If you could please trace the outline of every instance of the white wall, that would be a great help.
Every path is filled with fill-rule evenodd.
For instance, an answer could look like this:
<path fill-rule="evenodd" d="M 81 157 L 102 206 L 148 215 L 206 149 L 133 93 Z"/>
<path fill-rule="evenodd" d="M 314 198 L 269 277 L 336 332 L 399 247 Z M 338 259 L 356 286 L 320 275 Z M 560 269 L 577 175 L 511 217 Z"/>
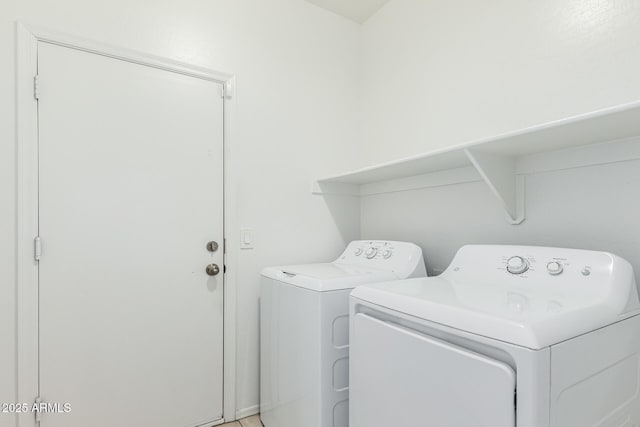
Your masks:
<path fill-rule="evenodd" d="M 534 2 L 523 0 L 457 1 L 393 0 L 363 26 L 363 151 L 368 154 L 362 163 L 374 163 L 416 154 L 529 126 L 640 99 L 640 2 L 621 0 L 543 0 Z M 640 173 L 640 161 L 629 162 L 539 174 L 528 177 L 526 190 L 527 220 L 520 226 L 507 225 L 497 201 L 482 182 L 363 197 L 361 237 L 414 240 L 424 248 L 430 273 L 444 270 L 459 247 L 468 243 L 510 243 L 573 247 L 611 251 L 629 259 L 640 273 L 640 199 L 636 196 Z"/>
<path fill-rule="evenodd" d="M 626 102 L 640 99 L 640 2 L 633 0 L 496 0 L 480 1 L 392 0 L 363 25 L 363 152 L 367 156 L 363 163 L 380 162 L 497 134 Z"/>
<path fill-rule="evenodd" d="M 15 168 L 14 147 L 14 119 L 13 52 L 13 30 L 10 20 L 15 14 L 15 2 L 2 2 L 0 6 L 0 51 L 2 55 L 0 62 L 0 402 L 13 402 L 15 398 L 15 293 L 14 285 L 15 275 L 15 211 L 14 172 Z M 12 426 L 14 419 L 11 415 L 0 414 L 0 427 Z"/>
<path fill-rule="evenodd" d="M 485 183 L 478 182 L 362 197 L 362 235 L 366 240 L 375 238 L 414 241 L 423 248 L 429 273 L 438 274 L 446 268 L 459 248 L 466 244 L 519 244 L 578 248 L 609 251 L 624 257 L 632 263 L 640 282 L 640 200 L 636 196 L 640 179 L 640 160 L 537 174 L 526 177 L 526 191 L 527 219 L 520 225 L 509 225 L 505 219 L 505 213 Z"/>
<path fill-rule="evenodd" d="M 230 266 L 230 274 L 237 274 L 238 314 L 237 409 L 258 409 L 258 318 L 259 272 L 262 267 L 275 264 L 328 260 L 340 251 L 346 242 L 358 236 L 358 206 L 355 200 L 313 197 L 310 192 L 311 178 L 351 167 L 356 148 L 353 143 L 358 131 L 354 121 L 358 98 L 360 28 L 355 24 L 300 0 L 115 0 L 109 1 L 63 0 L 52 2 L 41 0 L 3 0 L 0 4 L 0 191 L 0 389 L 0 402 L 14 401 L 14 209 L 15 186 L 14 97 L 14 20 L 103 42 L 235 74 L 237 78 L 231 164 L 227 165 L 235 181 L 239 226 L 255 228 L 257 236 L 257 249 L 240 252 L 239 266 Z M 12 425 L 12 417 L 0 414 L 0 427 Z"/>

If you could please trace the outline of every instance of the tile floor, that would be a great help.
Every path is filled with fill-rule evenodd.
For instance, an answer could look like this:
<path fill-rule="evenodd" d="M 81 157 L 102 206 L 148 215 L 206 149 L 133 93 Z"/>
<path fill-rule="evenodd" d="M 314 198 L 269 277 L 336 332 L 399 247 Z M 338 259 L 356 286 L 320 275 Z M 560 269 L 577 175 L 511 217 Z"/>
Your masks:
<path fill-rule="evenodd" d="M 250 417 L 244 418 L 240 420 L 229 423 L 224 424 L 218 427 L 264 427 L 260 420 L 258 414 Z"/>

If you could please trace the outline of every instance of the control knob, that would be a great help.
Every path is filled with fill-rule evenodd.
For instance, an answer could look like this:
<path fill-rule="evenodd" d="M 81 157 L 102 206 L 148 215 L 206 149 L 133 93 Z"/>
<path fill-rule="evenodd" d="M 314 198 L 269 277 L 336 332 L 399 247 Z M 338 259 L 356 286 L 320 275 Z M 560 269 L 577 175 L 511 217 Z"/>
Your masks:
<path fill-rule="evenodd" d="M 514 256 L 509 258 L 507 262 L 507 272 L 514 274 L 521 274 L 525 272 L 529 269 L 529 262 L 524 258 L 520 256 Z"/>
<path fill-rule="evenodd" d="M 547 264 L 547 270 L 549 274 L 554 275 L 558 275 L 562 273 L 563 272 L 563 268 L 562 264 L 556 261 L 552 261 Z"/>
<path fill-rule="evenodd" d="M 370 247 L 365 253 L 365 256 L 369 259 L 371 259 L 375 257 L 378 251 L 378 249 L 374 247 Z"/>
<path fill-rule="evenodd" d="M 388 249 L 384 251 L 383 251 L 382 255 L 384 259 L 387 259 L 391 257 L 392 255 L 392 251 Z"/>
<path fill-rule="evenodd" d="M 363 248 L 359 247 L 360 248 L 355 249 L 354 253 L 356 256 L 360 256 L 363 252 Z"/>

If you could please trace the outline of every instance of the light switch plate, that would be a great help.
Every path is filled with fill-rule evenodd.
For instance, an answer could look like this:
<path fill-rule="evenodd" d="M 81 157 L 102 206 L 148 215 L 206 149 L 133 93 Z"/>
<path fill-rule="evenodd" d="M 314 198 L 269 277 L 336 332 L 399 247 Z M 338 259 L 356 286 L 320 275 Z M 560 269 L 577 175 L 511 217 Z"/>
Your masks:
<path fill-rule="evenodd" d="M 249 228 L 242 228 L 240 231 L 240 249 L 253 249 L 255 246 L 255 234 L 253 229 Z"/>

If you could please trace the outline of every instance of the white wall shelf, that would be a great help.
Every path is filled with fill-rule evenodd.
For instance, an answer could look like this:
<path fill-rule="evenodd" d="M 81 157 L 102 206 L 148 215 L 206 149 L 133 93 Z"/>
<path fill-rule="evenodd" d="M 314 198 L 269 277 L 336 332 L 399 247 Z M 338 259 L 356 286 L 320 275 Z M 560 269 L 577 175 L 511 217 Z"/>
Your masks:
<path fill-rule="evenodd" d="M 634 102 L 556 121 L 419 155 L 368 167 L 318 180 L 313 185 L 312 194 L 361 196 L 467 182 L 484 181 L 502 205 L 511 224 L 520 224 L 525 218 L 525 175 L 550 170 L 557 170 L 636 159 L 640 158 L 640 102 Z"/>

